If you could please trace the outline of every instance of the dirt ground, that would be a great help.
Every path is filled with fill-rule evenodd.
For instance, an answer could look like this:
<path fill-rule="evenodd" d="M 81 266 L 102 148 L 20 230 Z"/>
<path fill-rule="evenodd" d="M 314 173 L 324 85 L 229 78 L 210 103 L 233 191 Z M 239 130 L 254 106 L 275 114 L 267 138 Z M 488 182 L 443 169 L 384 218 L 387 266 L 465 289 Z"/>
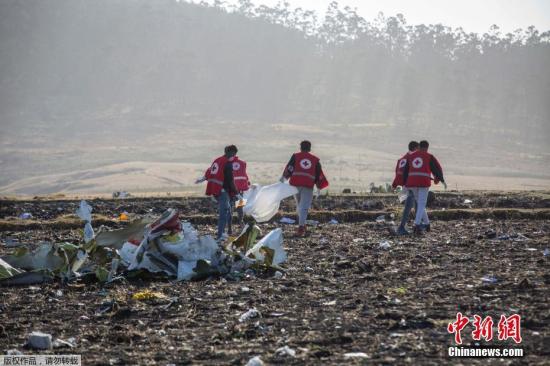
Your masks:
<path fill-rule="evenodd" d="M 0 355 L 14 348 L 26 353 L 37 353 L 23 347 L 29 332 L 39 330 L 65 340 L 75 337 L 75 348 L 60 348 L 46 353 L 81 354 L 83 365 L 124 364 L 227 364 L 242 365 L 255 355 L 268 364 L 515 364 L 548 364 L 550 353 L 550 256 L 542 254 L 550 245 L 550 221 L 547 216 L 517 214 L 513 219 L 494 216 L 493 211 L 507 209 L 517 212 L 548 212 L 550 204 L 548 193 L 451 192 L 438 195 L 432 205 L 431 214 L 441 218 L 432 222 L 432 231 L 421 237 L 392 237 L 388 231 L 389 224 L 352 215 L 339 215 L 347 219 L 331 225 L 323 219 L 306 238 L 293 238 L 294 227 L 274 222 L 260 225 L 265 234 L 274 227 L 283 227 L 288 255 L 283 278 L 275 278 L 272 273 L 246 273 L 238 280 L 215 277 L 200 281 L 178 283 L 162 278 L 133 279 L 103 287 L 94 283 L 51 284 L 22 287 L 0 287 Z M 8 225 L 0 229 L 0 256 L 14 251 L 4 243 L 11 239 L 32 247 L 40 241 L 80 241 L 80 229 L 53 227 L 50 223 L 73 214 L 79 201 L 42 200 L 0 201 L 0 219 L 12 223 L 21 212 L 30 212 L 38 224 L 33 230 L 13 231 Z M 492 342 L 478 341 L 483 346 L 523 348 L 525 357 L 512 359 L 450 359 L 447 354 L 448 347 L 453 345 L 453 335 L 447 332 L 447 325 L 454 320 L 458 311 L 471 318 L 475 315 L 493 316 L 495 337 Z M 170 198 L 89 201 L 96 214 L 111 218 L 124 211 L 137 215 L 162 212 L 167 207 L 178 208 L 184 216 L 215 215 L 214 205 L 203 198 Z M 318 217 L 328 218 L 342 212 L 384 213 L 387 222 L 400 208 L 392 195 L 322 197 L 315 204 L 315 211 L 327 213 Z M 512 340 L 498 341 L 496 324 L 501 315 L 520 314 L 523 342 L 517 346 Z M 147 301 L 134 301 L 130 295 L 145 289 L 161 292 L 167 298 Z M 482 213 L 474 218 L 460 219 L 440 214 L 454 209 L 477 210 Z M 253 308 L 259 311 L 259 317 L 240 323 L 239 316 Z M 462 333 L 465 346 L 474 345 L 470 323 Z M 285 345 L 296 351 L 295 357 L 280 355 L 275 351 Z M 291 200 L 282 205 L 283 215 L 292 217 L 293 204 Z M 197 224 L 200 233 L 213 233 L 214 225 Z M 364 352 L 368 358 L 346 358 L 345 353 Z M 385 240 L 391 245 L 387 250 L 378 246 Z M 494 277 L 496 281 L 483 281 L 483 277 Z M 112 222 L 111 227 L 124 225 Z"/>

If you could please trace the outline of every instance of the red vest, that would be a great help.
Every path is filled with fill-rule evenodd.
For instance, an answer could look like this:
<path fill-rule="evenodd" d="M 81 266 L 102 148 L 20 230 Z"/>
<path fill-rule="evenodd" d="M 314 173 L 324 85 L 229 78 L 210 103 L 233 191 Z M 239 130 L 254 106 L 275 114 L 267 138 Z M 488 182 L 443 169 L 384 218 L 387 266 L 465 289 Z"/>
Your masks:
<path fill-rule="evenodd" d="M 320 159 L 308 152 L 300 152 L 295 154 L 294 155 L 294 165 L 291 177 L 289 183 L 294 186 L 313 188 L 315 185 L 315 179 L 316 167 Z M 327 180 L 322 171 L 316 186 L 320 189 L 326 188 L 329 185 Z"/>
<path fill-rule="evenodd" d="M 205 176 L 207 179 L 206 195 L 211 196 L 219 196 L 223 188 L 224 176 L 224 170 L 225 165 L 228 161 L 228 157 L 222 156 L 216 159 L 212 164 L 210 168 L 206 171 Z"/>
<path fill-rule="evenodd" d="M 431 154 L 425 151 L 418 150 L 408 155 L 408 159 L 407 159 L 409 167 L 408 176 L 406 186 L 409 187 L 431 187 L 431 170 L 430 166 Z"/>
<path fill-rule="evenodd" d="M 396 165 L 395 172 L 395 177 L 391 187 L 395 188 L 398 186 L 402 186 L 404 185 L 403 178 L 403 173 L 408 157 L 411 154 L 408 152 L 398 160 Z"/>
<path fill-rule="evenodd" d="M 246 172 L 246 162 L 242 161 L 236 156 L 229 160 L 232 162 L 233 170 L 234 181 L 236 187 L 239 192 L 243 192 L 248 190 L 250 185 L 249 179 Z"/>

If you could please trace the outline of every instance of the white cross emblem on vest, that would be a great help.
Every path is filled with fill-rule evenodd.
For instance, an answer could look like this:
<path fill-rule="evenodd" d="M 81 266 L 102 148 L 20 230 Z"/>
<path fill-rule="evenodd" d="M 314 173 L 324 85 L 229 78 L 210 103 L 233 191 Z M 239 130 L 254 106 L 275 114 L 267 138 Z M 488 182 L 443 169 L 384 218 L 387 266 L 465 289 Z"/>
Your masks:
<path fill-rule="evenodd" d="M 419 169 L 417 168 L 421 168 L 423 165 L 423 159 L 420 157 L 418 157 L 414 159 L 412 163 L 413 167 Z"/>
<path fill-rule="evenodd" d="M 308 159 L 302 159 L 300 162 L 300 166 L 304 169 L 308 170 L 309 169 L 312 167 L 312 162 Z"/>

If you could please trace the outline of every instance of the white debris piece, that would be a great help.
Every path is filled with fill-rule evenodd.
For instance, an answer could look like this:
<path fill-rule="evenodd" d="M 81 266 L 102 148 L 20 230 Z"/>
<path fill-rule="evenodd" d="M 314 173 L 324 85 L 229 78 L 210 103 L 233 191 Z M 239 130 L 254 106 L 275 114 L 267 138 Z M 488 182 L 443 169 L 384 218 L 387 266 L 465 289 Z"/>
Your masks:
<path fill-rule="evenodd" d="M 281 218 L 279 222 L 283 224 L 295 224 L 296 222 L 296 220 L 286 217 L 282 217 L 284 218 Z"/>
<path fill-rule="evenodd" d="M 93 209 L 92 208 L 85 200 L 82 200 L 79 207 L 76 212 L 79 217 L 80 218 L 84 221 L 91 223 L 92 219 L 92 217 L 91 213 Z"/>
<path fill-rule="evenodd" d="M 264 366 L 264 363 L 259 356 L 256 356 L 252 358 L 247 362 L 246 366 Z"/>
<path fill-rule="evenodd" d="M 266 236 L 265 236 L 249 250 L 246 254 L 247 258 L 251 255 L 256 259 L 260 261 L 264 261 L 265 257 L 263 253 L 259 250 L 263 247 L 267 247 L 273 250 L 274 252 L 272 265 L 277 265 L 284 262 L 287 258 L 287 254 L 283 247 L 283 240 L 282 229 L 278 228 L 268 233 Z"/>
<path fill-rule="evenodd" d="M 242 314 L 239 318 L 239 322 L 244 322 L 254 318 L 260 317 L 261 315 L 259 311 L 254 308 L 250 309 L 246 312 Z"/>
<path fill-rule="evenodd" d="M 93 228 L 90 222 L 86 222 L 84 229 L 84 239 L 85 243 L 89 243 L 90 241 L 94 239 L 95 235 Z"/>
<path fill-rule="evenodd" d="M 27 343 L 28 347 L 32 349 L 41 349 L 43 350 L 48 349 L 52 349 L 52 336 L 49 334 L 44 333 L 37 331 L 33 331 L 29 336 Z"/>
<path fill-rule="evenodd" d="M 288 346 L 289 345 L 286 345 L 283 347 L 278 348 L 275 352 L 275 355 L 279 357 L 295 357 L 296 355 L 296 351 Z"/>
<path fill-rule="evenodd" d="M 380 241 L 378 248 L 384 250 L 388 250 L 391 246 L 390 242 L 388 241 L 382 241 L 381 243 Z"/>
<path fill-rule="evenodd" d="M 345 353 L 344 356 L 345 359 L 362 358 L 366 358 L 370 357 L 365 353 L 361 352 L 352 352 L 350 353 Z"/>

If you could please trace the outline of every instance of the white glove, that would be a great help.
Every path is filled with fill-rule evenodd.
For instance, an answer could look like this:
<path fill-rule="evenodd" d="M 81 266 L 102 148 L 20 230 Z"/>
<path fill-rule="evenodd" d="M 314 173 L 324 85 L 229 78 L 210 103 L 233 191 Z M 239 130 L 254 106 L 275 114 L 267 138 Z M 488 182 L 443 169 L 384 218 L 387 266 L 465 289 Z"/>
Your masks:
<path fill-rule="evenodd" d="M 285 179 L 286 180 L 284 176 L 281 176 L 281 178 L 279 180 L 280 183 L 285 183 Z"/>
<path fill-rule="evenodd" d="M 199 184 L 205 181 L 206 179 L 207 178 L 203 176 L 199 178 L 195 181 L 195 184 Z"/>
<path fill-rule="evenodd" d="M 317 199 L 320 195 L 320 190 L 317 188 L 315 188 L 313 193 L 315 198 Z"/>
<path fill-rule="evenodd" d="M 446 182 L 442 182 L 444 189 L 447 190 L 447 186 Z"/>

